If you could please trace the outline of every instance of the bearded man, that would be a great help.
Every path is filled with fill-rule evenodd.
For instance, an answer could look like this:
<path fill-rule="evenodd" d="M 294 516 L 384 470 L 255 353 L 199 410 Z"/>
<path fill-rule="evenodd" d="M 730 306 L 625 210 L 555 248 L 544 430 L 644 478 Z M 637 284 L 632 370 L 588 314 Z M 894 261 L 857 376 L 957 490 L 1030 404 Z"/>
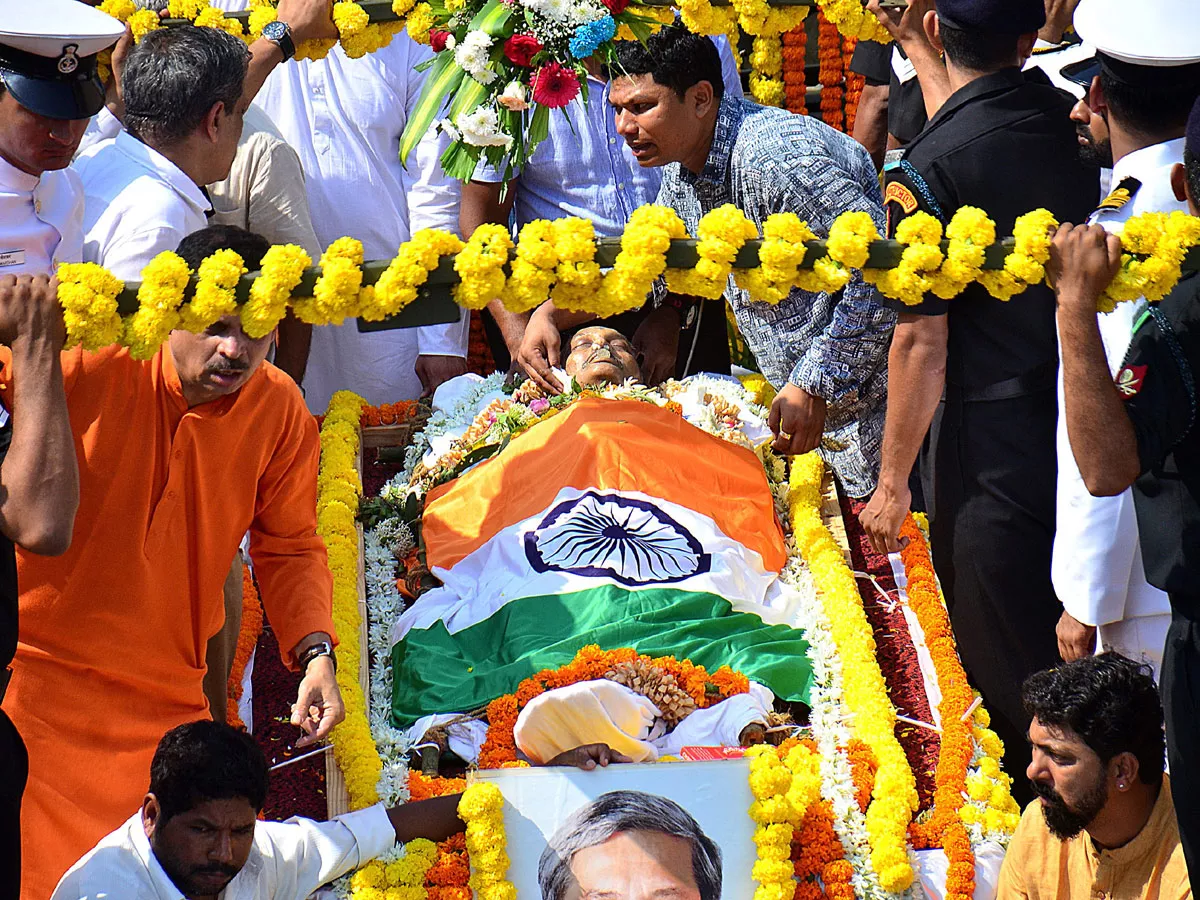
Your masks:
<path fill-rule="evenodd" d="M 1023 684 L 1023 702 L 1032 719 L 1028 734 L 1033 754 L 1027 773 L 1037 798 L 1027 807 L 1010 844 L 1001 871 L 997 900 L 1112 898 L 1151 900 L 1183 900 L 1192 894 L 1176 821 L 1169 776 L 1165 775 L 1162 706 L 1149 668 L 1112 652 L 1079 658 L 1065 665 L 1034 674 Z"/>

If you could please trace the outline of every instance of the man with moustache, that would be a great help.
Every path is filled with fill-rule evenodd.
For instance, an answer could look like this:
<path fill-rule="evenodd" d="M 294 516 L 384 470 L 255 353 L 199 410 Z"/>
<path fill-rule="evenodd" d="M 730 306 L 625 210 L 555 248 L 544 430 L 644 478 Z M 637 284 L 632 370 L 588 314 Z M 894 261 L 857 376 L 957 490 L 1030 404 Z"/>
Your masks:
<path fill-rule="evenodd" d="M 1097 50 L 1093 65 L 1074 77 L 1087 82 L 1089 96 L 1072 110 L 1084 158 L 1113 167 L 1113 189 L 1087 220 L 1119 235 L 1131 218 L 1148 213 L 1187 212 L 1186 202 L 1177 197 L 1171 181 L 1172 170 L 1183 162 L 1185 128 L 1192 105 L 1200 91 L 1200 31 L 1187 25 L 1191 0 L 1147 0 L 1133 8 L 1122 0 L 1083 0 L 1076 13 L 1076 28 Z M 1132 489 L 1113 497 L 1093 497 L 1087 490 L 1073 456 L 1065 417 L 1060 415 L 1057 428 L 1058 478 L 1052 580 L 1064 610 L 1056 628 L 1060 653 L 1066 661 L 1107 648 L 1150 663 L 1157 677 L 1171 615 L 1167 594 L 1148 583 L 1140 549 Z M 1134 323 L 1147 307 L 1144 298 L 1097 317 L 1111 373 L 1116 376 L 1132 339 Z M 1059 403 L 1061 408 L 1063 386 L 1060 372 Z"/>
<path fill-rule="evenodd" d="M 1192 895 L 1175 816 L 1169 776 L 1165 775 L 1161 703 L 1149 669 L 1115 653 L 1087 657 L 1031 676 L 1023 685 L 1023 701 L 1032 720 L 1028 735 L 1033 754 L 1027 773 L 1037 798 L 1026 809 L 1010 843 L 1000 873 L 997 900 L 1109 900 L 1184 900 Z"/>
<path fill-rule="evenodd" d="M 80 501 L 72 546 L 58 559 L 18 550 L 21 626 L 15 670 L 4 706 L 29 745 L 30 771 L 21 817 L 26 844 L 25 899 L 45 900 L 67 867 L 126 818 L 144 794 L 144 774 L 164 731 L 209 714 L 203 688 L 206 643 L 223 621 L 222 583 L 246 531 L 263 602 L 287 663 L 303 673 L 291 722 L 302 729 L 297 748 L 321 740 L 344 716 L 333 659 L 332 584 L 324 544 L 316 532 L 318 431 L 293 380 L 265 360 L 273 335 L 250 339 L 236 314 L 224 317 L 200 334 L 177 330 L 152 358 L 141 362 L 116 345 L 91 354 L 77 347 L 62 356 L 67 409 L 80 472 Z M 177 250 L 191 268 L 219 249 L 232 249 L 254 270 L 268 248 L 265 239 L 226 225 L 190 234 Z M 0 399 L 8 406 L 31 375 L 0 352 Z"/>

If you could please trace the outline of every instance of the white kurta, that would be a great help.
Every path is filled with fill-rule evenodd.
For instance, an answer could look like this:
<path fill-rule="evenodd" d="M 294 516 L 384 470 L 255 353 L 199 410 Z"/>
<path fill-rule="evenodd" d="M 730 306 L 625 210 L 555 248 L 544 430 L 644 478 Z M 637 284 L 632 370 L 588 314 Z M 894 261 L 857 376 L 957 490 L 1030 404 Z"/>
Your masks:
<path fill-rule="evenodd" d="M 68 169 L 46 172 L 40 177 L 23 172 L 0 157 L 0 275 L 50 275 L 60 263 L 82 261 L 84 204 L 82 187 L 77 174 Z"/>
<path fill-rule="evenodd" d="M 312 222 L 323 247 L 343 236 L 361 239 L 367 259 L 390 259 L 414 231 L 428 227 L 458 232 L 459 185 L 442 173 L 439 162 L 441 145 L 435 135 L 423 143 L 405 168 L 399 161 L 399 141 L 426 77 L 413 69 L 433 53 L 401 33 L 385 48 L 353 61 L 337 46 L 323 61 L 293 61 L 275 69 L 256 99 L 300 157 L 304 169 Z M 354 323 L 315 328 L 304 386 L 309 409 L 323 414 L 334 391 L 352 389 L 373 405 L 418 397 L 423 389 L 414 369 L 418 354 L 466 356 L 469 320 L 465 310 L 456 324 L 364 334 L 357 331 Z M 219 0 L 214 4 L 230 11 L 246 7 L 246 0 Z"/>
<path fill-rule="evenodd" d="M 1115 497 L 1092 497 L 1086 489 L 1072 454 L 1064 418 L 1060 415 L 1057 432 L 1058 464 L 1057 523 L 1052 566 L 1053 584 L 1067 612 L 1083 623 L 1099 626 L 1098 645 L 1153 664 L 1157 678 L 1170 611 L 1167 595 L 1146 581 L 1131 489 Z M 1112 184 L 1117 188 L 1126 178 L 1135 178 L 1142 183 L 1130 202 L 1118 210 L 1098 210 L 1089 221 L 1117 234 L 1131 217 L 1148 212 L 1186 211 L 1185 205 L 1176 199 L 1169 180 L 1173 164 L 1182 161 L 1183 138 L 1136 151 L 1115 163 Z M 1120 304 L 1113 313 L 1099 315 L 1099 326 L 1109 366 L 1114 376 L 1122 364 L 1131 341 L 1134 322 L 1146 305 L 1144 300 Z M 1059 403 L 1062 410 L 1063 384 L 1059 374 Z"/>
<path fill-rule="evenodd" d="M 85 196 L 84 219 L 84 258 L 107 268 L 120 279 L 139 280 L 142 269 L 162 251 L 175 251 L 184 237 L 207 226 L 208 201 L 200 187 L 166 157 L 122 130 L 115 138 L 98 143 L 79 156 L 73 165 L 83 184 Z"/>
<path fill-rule="evenodd" d="M 395 845 L 395 833 L 383 805 L 377 805 L 324 822 L 295 818 L 282 822 L 256 822 L 253 845 L 247 863 L 222 892 L 222 900 L 304 900 L 320 887 L 380 855 Z M 156 859 L 144 831 L 139 811 L 90 851 L 66 873 L 52 895 L 52 900 L 96 900 L 107 897 L 125 900 L 185 900 Z"/>

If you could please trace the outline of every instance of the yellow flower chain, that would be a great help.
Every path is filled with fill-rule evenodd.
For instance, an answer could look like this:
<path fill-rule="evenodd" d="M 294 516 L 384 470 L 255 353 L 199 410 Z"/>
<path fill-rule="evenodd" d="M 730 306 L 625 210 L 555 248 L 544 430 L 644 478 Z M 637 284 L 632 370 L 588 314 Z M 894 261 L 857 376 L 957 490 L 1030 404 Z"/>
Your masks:
<path fill-rule="evenodd" d="M 430 272 L 437 268 L 441 257 L 458 253 L 463 247 L 462 241 L 455 235 L 435 229 L 422 229 L 413 235 L 411 240 L 401 246 L 397 255 L 373 287 L 364 288 L 360 303 L 360 316 L 367 321 L 378 321 L 399 312 L 417 298 L 419 287 L 427 282 Z"/>
<path fill-rule="evenodd" d="M 92 263 L 68 263 L 59 267 L 56 275 L 59 279 L 58 298 L 63 308 L 66 333 L 65 350 L 81 344 L 85 350 L 94 351 L 118 342 L 123 334 L 123 322 L 118 312 L 117 295 L 124 289 L 124 283 L 99 265 Z"/>
<path fill-rule="evenodd" d="M 765 106 L 783 107 L 785 96 L 785 87 L 782 78 L 782 41 L 778 33 L 774 34 L 759 34 L 754 38 L 750 58 L 751 73 L 749 80 L 750 91 L 755 101 Z M 806 13 L 808 7 L 801 7 Z"/>
<path fill-rule="evenodd" d="M 310 258 L 296 246 L 271 247 L 241 315 L 248 334 L 257 337 L 270 333 L 292 304 L 307 321 L 323 325 L 356 315 L 373 322 L 395 314 L 413 301 L 443 256 L 455 255 L 455 268 L 463 279 L 454 292 L 460 305 L 478 309 L 497 296 L 513 309 L 530 309 L 549 297 L 559 308 L 607 316 L 641 306 L 664 270 L 671 240 L 688 237 L 683 221 L 673 209 L 647 204 L 632 214 L 612 269 L 603 275 L 596 261 L 597 248 L 592 222 L 575 218 L 530 223 L 520 234 L 511 277 L 504 273 L 514 244 L 503 225 L 484 225 L 467 245 L 450 232 L 424 229 L 403 244 L 375 286 L 361 286 L 361 248 L 352 238 L 339 239 L 323 256 L 329 268 L 309 299 L 291 297 Z M 907 218 L 897 231 L 907 245 L 897 268 L 866 273 L 886 294 L 917 303 L 927 292 L 949 300 L 976 282 L 1002 301 L 1044 280 L 1056 220 L 1047 210 L 1037 210 L 1016 220 L 1013 245 L 1002 270 L 982 270 L 986 248 L 995 243 L 995 225 L 981 209 L 959 209 L 945 230 L 949 245 L 942 259 L 937 222 L 923 213 Z M 792 213 L 775 214 L 765 221 L 758 268 L 732 271 L 736 283 L 756 302 L 779 303 L 792 288 L 814 292 L 837 292 L 867 263 L 871 244 L 881 238 L 869 213 L 854 210 L 838 216 L 829 229 L 825 254 L 801 269 L 814 233 Z M 154 340 L 167 336 L 172 304 L 179 314 L 177 326 L 198 332 L 228 312 L 235 281 L 227 261 L 220 266 L 221 293 L 214 294 L 217 267 L 212 265 L 202 300 L 184 304 L 161 267 L 147 269 L 142 278 L 153 282 L 140 296 L 148 308 L 129 317 L 137 322 L 123 335 L 116 330 L 113 310 L 91 288 L 100 281 L 96 268 L 60 267 L 60 302 L 69 313 L 68 336 L 93 348 L 132 340 L 140 353 L 155 352 Z M 1182 213 L 1150 214 L 1131 218 L 1122 237 L 1126 250 L 1121 271 L 1097 305 L 1102 312 L 1118 302 L 1143 296 L 1156 301 L 1176 286 L 1187 251 L 1200 244 L 1200 220 Z M 707 214 L 699 223 L 698 261 L 695 270 L 673 270 L 667 275 L 673 288 L 700 296 L 721 297 L 736 253 L 755 233 L 753 224 L 729 204 Z"/>
<path fill-rule="evenodd" d="M 907 305 L 915 305 L 922 302 L 926 294 L 932 290 L 934 283 L 931 277 L 943 263 L 944 256 L 940 248 L 942 236 L 942 225 L 935 217 L 923 211 L 919 211 L 899 222 L 894 238 L 905 247 L 898 265 L 889 269 L 864 269 L 864 278 L 875 286 L 887 297 L 900 300 Z"/>
<path fill-rule="evenodd" d="M 697 231 L 699 239 L 696 248 L 699 259 L 693 269 L 666 269 L 667 289 L 682 295 L 718 299 L 725 293 L 735 257 L 747 241 L 758 237 L 758 229 L 739 208 L 732 204 L 725 204 L 705 214 L 698 223 Z"/>
<path fill-rule="evenodd" d="M 202 261 L 196 273 L 198 281 L 193 299 L 180 310 L 179 327 L 197 333 L 202 332 L 222 317 L 237 313 L 236 287 L 241 277 L 247 270 L 242 257 L 233 250 L 221 249 Z"/>
<path fill-rule="evenodd" d="M 555 240 L 555 229 L 553 221 L 539 219 L 531 221 L 521 229 L 516 250 L 516 259 L 512 262 L 510 275 L 501 294 L 501 298 L 506 308 L 515 313 L 524 313 L 537 307 L 548 298 L 555 283 L 560 260 Z"/>
<path fill-rule="evenodd" d="M 507 843 L 503 819 L 503 795 L 493 783 L 480 781 L 468 786 L 459 803 L 458 814 L 466 824 L 465 838 L 472 868 L 469 884 L 478 900 L 516 900 L 516 888 L 506 877 L 510 862 L 506 849 Z"/>
<path fill-rule="evenodd" d="M 286 313 L 288 302 L 299 283 L 305 269 L 311 265 L 311 259 L 303 249 L 294 244 L 272 246 L 263 257 L 260 268 L 260 274 L 251 287 L 249 300 L 241 310 L 242 327 L 246 334 L 253 339 L 264 337 L 274 329 Z"/>
<path fill-rule="evenodd" d="M 825 466 L 815 452 L 793 459 L 790 480 L 790 515 L 795 543 L 812 575 L 842 663 L 845 699 L 854 735 L 870 748 L 879 766 L 866 819 L 872 865 L 885 891 L 896 892 L 907 890 L 914 878 L 907 854 L 907 828 L 918 807 L 915 779 L 895 732 L 896 717 L 879 664 L 872 630 L 865 614 L 855 579 L 838 546 L 822 522 L 820 487 Z"/>
<path fill-rule="evenodd" d="M 867 10 L 861 0 L 816 0 L 828 20 L 836 26 L 843 35 L 861 40 L 873 40 L 883 43 L 891 42 L 890 35 L 875 16 Z"/>
<path fill-rule="evenodd" d="M 139 309 L 127 320 L 124 341 L 134 359 L 150 359 L 181 321 L 179 309 L 183 302 L 191 271 L 184 260 L 174 252 L 164 251 L 154 258 L 142 272 L 142 282 L 138 292 Z"/>
<path fill-rule="evenodd" d="M 355 900 L 426 900 L 428 893 L 425 884 L 427 874 L 437 861 L 439 853 L 437 845 L 430 840 L 419 838 L 404 844 L 404 855 L 398 859 L 386 863 L 380 860 L 373 860 L 354 873 L 350 882 L 350 899 Z"/>
<path fill-rule="evenodd" d="M 360 563 L 356 519 L 362 490 L 357 468 L 361 412 L 366 403 L 362 398 L 348 391 L 338 391 L 331 399 L 320 434 L 321 452 L 318 480 L 317 530 L 326 544 L 329 567 L 333 576 L 332 614 L 336 632 L 343 638 L 338 648 L 339 662 L 337 680 L 346 711 L 345 719 L 332 732 L 333 753 L 344 778 L 352 809 L 361 809 L 378 802 L 377 787 L 382 769 L 382 763 L 369 727 L 366 700 L 359 681 L 361 653 L 358 637 L 362 623 L 358 602 L 358 575 Z"/>
<path fill-rule="evenodd" d="M 472 310 L 481 310 L 492 300 L 501 296 L 505 285 L 504 269 L 507 264 L 513 245 L 507 226 L 493 223 L 486 223 L 476 228 L 463 249 L 456 255 L 454 266 L 462 281 L 454 288 L 454 299 L 459 305 Z"/>
<path fill-rule="evenodd" d="M 346 317 L 357 316 L 363 277 L 362 266 L 364 260 L 362 242 L 343 236 L 326 249 L 319 262 L 323 272 L 315 284 L 312 298 L 294 299 L 291 304 L 297 318 L 309 324 L 327 324 L 340 325 Z"/>

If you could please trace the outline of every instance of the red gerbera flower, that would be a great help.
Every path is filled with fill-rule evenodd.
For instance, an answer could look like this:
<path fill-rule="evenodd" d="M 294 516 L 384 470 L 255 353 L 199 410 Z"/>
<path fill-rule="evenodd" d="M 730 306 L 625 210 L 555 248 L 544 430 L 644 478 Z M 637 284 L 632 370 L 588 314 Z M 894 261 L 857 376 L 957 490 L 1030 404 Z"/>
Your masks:
<path fill-rule="evenodd" d="M 451 36 L 451 32 L 434 29 L 430 29 L 430 43 L 431 49 L 435 52 L 441 52 L 446 48 L 447 39 Z"/>
<path fill-rule="evenodd" d="M 618 15 L 625 11 L 629 4 L 629 0 L 602 0 L 603 5 L 608 8 L 613 16 Z"/>
<path fill-rule="evenodd" d="M 563 66 L 556 62 L 550 62 L 536 72 L 532 81 L 533 99 L 536 103 L 552 108 L 564 107 L 579 94 L 580 87 L 578 78 L 574 70 Z"/>

